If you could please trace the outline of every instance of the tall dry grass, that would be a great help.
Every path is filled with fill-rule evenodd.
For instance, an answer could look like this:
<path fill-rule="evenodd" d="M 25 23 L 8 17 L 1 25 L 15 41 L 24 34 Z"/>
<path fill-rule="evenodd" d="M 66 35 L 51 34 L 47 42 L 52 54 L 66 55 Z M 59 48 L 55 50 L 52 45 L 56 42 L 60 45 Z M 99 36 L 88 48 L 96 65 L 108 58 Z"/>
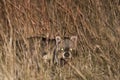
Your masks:
<path fill-rule="evenodd" d="M 20 1 L 14 0 L 1 0 L 0 3 L 0 80 L 120 80 L 120 23 L 120 7 L 119 0 L 18 0 Z M 39 44 L 39 39 L 29 40 L 30 37 L 47 37 L 53 39 L 57 35 L 62 37 L 66 36 L 77 35 L 78 37 L 78 47 L 77 47 L 79 55 L 66 65 L 64 67 L 54 66 L 44 63 L 42 58 L 40 54 L 41 52 L 41 48 Z M 15 42 L 20 40 L 23 41 L 18 44 Z"/>

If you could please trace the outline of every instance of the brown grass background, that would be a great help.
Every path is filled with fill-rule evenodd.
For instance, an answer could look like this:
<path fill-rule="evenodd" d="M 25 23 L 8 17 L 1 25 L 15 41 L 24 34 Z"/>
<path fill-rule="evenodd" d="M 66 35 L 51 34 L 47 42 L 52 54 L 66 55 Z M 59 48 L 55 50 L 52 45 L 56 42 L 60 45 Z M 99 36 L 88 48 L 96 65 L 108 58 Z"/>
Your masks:
<path fill-rule="evenodd" d="M 52 67 L 48 66 L 45 65 L 38 52 L 34 52 L 34 56 L 27 55 L 27 57 L 21 57 L 22 61 L 18 62 L 17 60 L 16 53 L 17 46 L 16 48 L 16 40 L 22 39 L 26 40 L 26 38 L 37 36 L 44 37 L 54 38 L 58 35 L 62 37 L 76 35 L 78 38 L 78 50 L 79 56 L 75 58 L 74 59 L 70 64 L 61 68 L 56 66 L 54 78 L 53 80 L 120 80 L 120 1 L 118 0 L 0 0 L 0 80 L 52 80 L 50 75 L 52 74 L 51 71 Z"/>

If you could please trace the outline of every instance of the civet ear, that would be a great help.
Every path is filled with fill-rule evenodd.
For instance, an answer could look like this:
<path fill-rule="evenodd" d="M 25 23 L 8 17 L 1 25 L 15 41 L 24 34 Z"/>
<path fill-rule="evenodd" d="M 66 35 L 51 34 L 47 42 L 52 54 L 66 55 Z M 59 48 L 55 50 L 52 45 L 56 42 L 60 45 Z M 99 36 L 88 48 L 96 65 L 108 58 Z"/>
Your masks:
<path fill-rule="evenodd" d="M 73 41 L 77 41 L 77 36 L 71 36 L 71 40 Z"/>
<path fill-rule="evenodd" d="M 56 36 L 56 44 L 57 44 L 61 41 L 61 37 L 60 36 Z"/>
<path fill-rule="evenodd" d="M 71 36 L 70 40 L 71 38 L 71 40 L 75 45 L 76 47 L 77 43 L 77 36 Z"/>

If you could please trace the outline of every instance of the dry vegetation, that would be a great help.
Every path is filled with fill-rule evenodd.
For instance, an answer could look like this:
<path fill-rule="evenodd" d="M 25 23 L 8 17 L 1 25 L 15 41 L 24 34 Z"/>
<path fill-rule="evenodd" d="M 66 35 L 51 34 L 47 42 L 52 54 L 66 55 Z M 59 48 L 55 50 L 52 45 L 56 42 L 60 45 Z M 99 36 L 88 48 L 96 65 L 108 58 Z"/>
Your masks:
<path fill-rule="evenodd" d="M 120 0 L 0 0 L 0 80 L 51 80 L 51 77 L 55 79 L 52 80 L 120 80 Z M 30 50 L 21 49 L 23 54 L 25 55 L 19 56 L 19 60 L 16 54 L 17 52 L 16 40 L 23 40 L 25 44 L 29 44 L 26 38 L 37 36 L 44 37 L 54 38 L 56 35 L 60 35 L 61 37 L 74 35 L 78 35 L 78 52 L 79 56 L 73 59 L 74 60 L 63 67 L 55 67 L 45 64 L 41 58 L 37 42 L 34 41 L 34 45 L 30 45 L 35 47 L 35 50 L 31 56 Z"/>

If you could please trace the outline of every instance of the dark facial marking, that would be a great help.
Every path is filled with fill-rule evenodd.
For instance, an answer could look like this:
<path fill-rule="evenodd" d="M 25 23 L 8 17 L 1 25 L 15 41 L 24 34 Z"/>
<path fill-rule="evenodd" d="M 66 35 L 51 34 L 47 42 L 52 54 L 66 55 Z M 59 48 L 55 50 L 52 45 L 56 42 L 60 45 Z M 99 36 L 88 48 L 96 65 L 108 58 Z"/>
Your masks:
<path fill-rule="evenodd" d="M 63 50 L 66 52 L 70 51 L 69 50 L 69 47 L 67 47 Z"/>

